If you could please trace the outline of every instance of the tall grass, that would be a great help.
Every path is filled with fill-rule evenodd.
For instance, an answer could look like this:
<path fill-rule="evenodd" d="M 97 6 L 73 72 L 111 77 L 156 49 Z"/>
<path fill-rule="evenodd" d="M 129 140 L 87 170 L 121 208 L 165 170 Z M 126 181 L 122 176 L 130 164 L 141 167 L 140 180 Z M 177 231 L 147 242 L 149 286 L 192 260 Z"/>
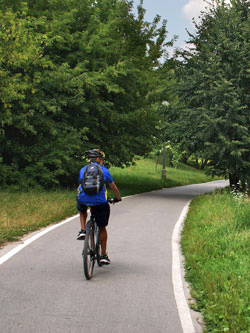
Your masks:
<path fill-rule="evenodd" d="M 76 213 L 75 202 L 75 192 L 66 190 L 50 191 L 49 192 L 32 190 L 28 192 L 12 192 L 8 191 L 0 191 L 0 203 L 1 207 L 0 214 L 0 245 L 7 241 L 12 241 L 16 240 L 21 236 L 28 232 L 36 230 L 49 224 L 63 219 Z"/>
<path fill-rule="evenodd" d="M 30 190 L 29 192 L 3 191 L 0 191 L 0 245 L 7 241 L 12 241 L 30 231 L 35 230 L 62 219 L 77 213 L 75 200 L 76 194 L 76 190 L 66 190 L 48 191 Z M 161 180 L 161 169 L 159 166 L 155 174 L 155 164 L 153 160 L 147 159 L 138 161 L 137 165 L 124 169 L 114 167 L 110 169 L 112 175 L 115 181 L 118 186 L 122 196 L 145 192 L 162 188 L 208 181 L 212 178 L 205 177 L 204 173 L 193 168 L 181 165 L 176 169 L 167 168 L 167 181 Z"/>
<path fill-rule="evenodd" d="M 217 192 L 213 194 L 205 195 L 197 197 L 192 201 L 188 216 L 185 222 L 182 239 L 182 247 L 186 261 L 186 279 L 191 283 L 192 289 L 192 294 L 195 298 L 197 302 L 197 309 L 202 312 L 206 323 L 208 332 L 250 332 L 250 262 L 249 258 L 250 248 L 250 203 L 249 199 L 235 196 L 232 194 L 224 191 L 223 193 Z"/>

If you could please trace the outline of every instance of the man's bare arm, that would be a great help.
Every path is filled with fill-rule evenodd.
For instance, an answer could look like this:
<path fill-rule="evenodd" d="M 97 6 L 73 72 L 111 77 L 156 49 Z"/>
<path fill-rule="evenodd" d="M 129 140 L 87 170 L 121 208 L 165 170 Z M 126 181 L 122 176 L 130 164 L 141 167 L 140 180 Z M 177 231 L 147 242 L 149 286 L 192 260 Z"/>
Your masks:
<path fill-rule="evenodd" d="M 118 189 L 114 182 L 110 183 L 109 185 L 115 196 L 117 200 L 121 201 L 122 199 L 121 197 Z"/>

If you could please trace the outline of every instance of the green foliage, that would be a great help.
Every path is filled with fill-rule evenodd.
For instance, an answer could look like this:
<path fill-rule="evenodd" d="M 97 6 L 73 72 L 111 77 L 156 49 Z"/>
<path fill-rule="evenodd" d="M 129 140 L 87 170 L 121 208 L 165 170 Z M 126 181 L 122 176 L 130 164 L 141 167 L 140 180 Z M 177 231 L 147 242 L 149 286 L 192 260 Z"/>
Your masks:
<path fill-rule="evenodd" d="M 72 169 L 72 164 L 69 160 L 77 154 L 80 155 L 80 142 L 86 131 L 83 126 L 79 129 L 73 125 L 75 121 L 67 122 L 71 115 L 73 109 L 78 107 L 81 100 L 82 90 L 82 83 L 75 72 L 72 72 L 67 64 L 55 65 L 45 54 L 44 50 L 48 44 L 47 36 L 38 32 L 40 26 L 46 24 L 46 20 L 42 18 L 38 20 L 28 16 L 27 10 L 24 6 L 22 13 L 9 10 L 1 14 L 0 18 L 2 30 L 0 34 L 1 44 L 1 60 L 0 75 L 1 79 L 0 100 L 1 109 L 0 120 L 1 129 L 0 142 L 1 159 L 0 164 L 0 183 L 5 185 L 15 183 L 23 187 L 39 183 L 47 188 L 62 181 L 62 185 L 69 174 L 72 182 L 72 171 L 77 173 L 80 163 Z"/>
<path fill-rule="evenodd" d="M 182 246 L 185 257 L 186 275 L 186 279 L 191 283 L 192 289 L 192 294 L 195 298 L 197 302 L 197 309 L 203 314 L 208 332 L 248 332 L 250 323 L 249 302 L 250 289 L 249 278 L 249 272 L 250 268 L 249 264 L 250 224 L 250 212 L 249 197 L 236 195 L 225 191 L 224 193 L 216 192 L 211 195 L 199 196 L 192 201 L 190 210 L 187 218 L 185 222 L 182 239 Z"/>
<path fill-rule="evenodd" d="M 159 75 L 156 68 L 160 66 L 159 60 L 166 47 L 166 26 L 165 22 L 159 27 L 159 16 L 152 23 L 144 22 L 144 9 L 139 5 L 137 18 L 131 13 L 132 5 L 131 1 L 105 0 L 100 1 L 84 0 L 73 1 L 45 0 L 12 1 L 4 0 L 0 6 L 0 22 L 2 29 L 0 35 L 0 105 L 1 109 L 0 122 L 0 183 L 6 185 L 18 182 L 22 186 L 33 186 L 36 182 L 47 188 L 57 184 L 70 185 L 75 183 L 82 156 L 87 149 L 97 147 L 104 150 L 110 162 L 118 166 L 130 164 L 135 155 L 144 155 L 150 151 L 155 141 L 158 120 L 157 111 L 158 93 L 154 94 L 159 86 Z"/>
<path fill-rule="evenodd" d="M 179 106 L 177 112 L 171 112 L 175 125 L 172 129 L 172 140 L 179 142 L 181 149 L 208 161 L 211 174 L 216 175 L 229 176 L 230 184 L 240 187 L 244 190 L 246 182 L 250 182 L 249 176 L 250 164 L 250 139 L 249 126 L 250 122 L 249 103 L 249 56 L 250 52 L 249 39 L 249 10 L 247 2 L 242 0 L 232 0 L 229 6 L 224 3 L 213 2 L 214 6 L 202 16 L 201 22 L 196 24 L 196 35 L 190 35 L 190 42 L 194 45 L 192 51 L 182 53 L 186 61 L 178 67 L 178 82 Z"/>

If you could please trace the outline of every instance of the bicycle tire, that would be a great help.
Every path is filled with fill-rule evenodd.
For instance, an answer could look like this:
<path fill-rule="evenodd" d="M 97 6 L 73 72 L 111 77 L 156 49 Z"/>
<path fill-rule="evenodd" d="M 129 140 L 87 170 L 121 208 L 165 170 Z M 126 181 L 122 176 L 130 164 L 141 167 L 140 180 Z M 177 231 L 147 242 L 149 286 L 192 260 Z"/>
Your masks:
<path fill-rule="evenodd" d="M 87 280 L 91 279 L 92 275 L 93 275 L 93 271 L 95 263 L 95 251 L 94 238 L 94 234 L 92 229 L 88 229 L 85 236 L 83 251 L 82 255 L 83 257 L 83 263 L 84 273 Z"/>
<path fill-rule="evenodd" d="M 97 225 L 95 232 L 95 239 L 96 253 L 96 257 L 98 266 L 101 267 L 102 265 L 101 261 L 100 263 L 101 251 L 101 245 L 99 241 L 99 236 L 100 230 L 98 226 Z"/>

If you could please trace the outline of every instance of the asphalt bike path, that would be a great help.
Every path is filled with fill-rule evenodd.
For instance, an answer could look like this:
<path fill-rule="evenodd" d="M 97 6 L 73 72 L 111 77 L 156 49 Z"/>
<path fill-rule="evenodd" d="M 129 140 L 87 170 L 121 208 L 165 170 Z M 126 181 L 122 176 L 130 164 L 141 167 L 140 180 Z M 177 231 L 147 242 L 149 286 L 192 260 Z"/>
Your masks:
<path fill-rule="evenodd" d="M 111 206 L 111 215 L 108 230 L 108 251 L 111 261 L 111 265 L 103 267 L 95 266 L 93 278 L 86 282 L 83 272 L 81 254 L 83 242 L 75 240 L 79 227 L 79 216 L 72 220 L 49 232 L 27 246 L 0 266 L 0 332 L 6 333 L 27 332 L 44 333 L 48 332 L 93 333 L 105 332 L 112 333 L 143 332 L 147 333 L 180 332 L 190 333 L 181 320 L 180 307 L 173 288 L 172 269 L 172 236 L 174 228 L 182 212 L 184 206 L 196 195 L 212 191 L 216 188 L 226 186 L 228 182 L 217 181 L 209 183 L 171 188 L 128 197 L 120 203 Z"/>

